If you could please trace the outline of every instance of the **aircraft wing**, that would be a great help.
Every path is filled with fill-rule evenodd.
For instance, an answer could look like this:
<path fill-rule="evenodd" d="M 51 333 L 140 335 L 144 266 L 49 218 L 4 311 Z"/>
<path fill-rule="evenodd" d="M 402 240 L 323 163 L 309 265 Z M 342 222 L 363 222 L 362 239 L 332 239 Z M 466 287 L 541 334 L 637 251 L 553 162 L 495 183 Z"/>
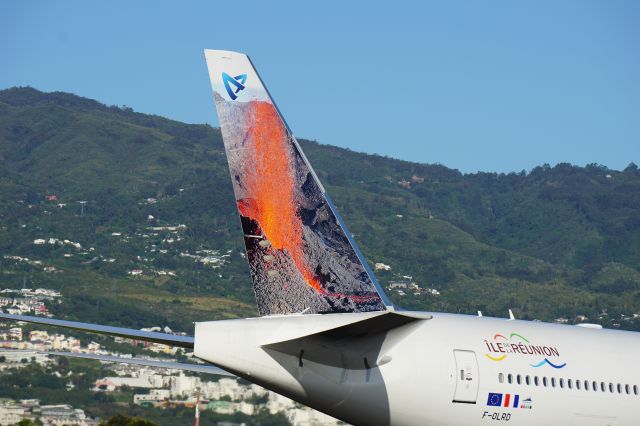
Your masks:
<path fill-rule="evenodd" d="M 194 338 L 191 336 L 185 336 L 156 332 L 149 332 L 140 330 L 102 325 L 55 319 L 0 313 L 0 319 L 11 320 L 60 327 L 77 330 L 97 333 L 157 343 L 191 349 L 194 347 Z"/>
<path fill-rule="evenodd" d="M 209 365 L 192 364 L 152 360 L 141 358 L 128 358 L 116 356 L 68 352 L 48 351 L 40 351 L 39 353 L 56 356 L 72 357 L 77 358 L 99 360 L 99 361 L 123 363 L 146 366 L 166 368 L 178 370 L 189 371 L 224 376 L 236 377 L 235 375 L 215 366 Z"/>

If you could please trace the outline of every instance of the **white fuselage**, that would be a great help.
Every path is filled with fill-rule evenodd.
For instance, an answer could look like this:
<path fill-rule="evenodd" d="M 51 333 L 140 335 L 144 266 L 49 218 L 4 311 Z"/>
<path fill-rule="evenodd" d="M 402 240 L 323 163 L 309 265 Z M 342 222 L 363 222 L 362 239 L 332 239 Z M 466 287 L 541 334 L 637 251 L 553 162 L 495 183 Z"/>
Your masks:
<path fill-rule="evenodd" d="M 261 385 L 326 413 L 354 424 L 435 425 L 467 425 L 501 423 L 521 425 L 640 425 L 640 371 L 637 367 L 637 358 L 640 353 L 640 333 L 462 315 L 431 313 L 433 319 L 419 320 L 387 331 L 379 347 L 377 359 L 368 359 L 366 368 L 345 361 L 348 367 L 306 360 L 314 354 L 305 352 L 298 356 L 265 349 L 267 345 L 336 328 L 359 319 L 373 317 L 381 313 L 284 316 L 196 323 L 195 355 Z M 325 349 L 346 359 L 353 354 L 352 341 L 328 342 Z"/>

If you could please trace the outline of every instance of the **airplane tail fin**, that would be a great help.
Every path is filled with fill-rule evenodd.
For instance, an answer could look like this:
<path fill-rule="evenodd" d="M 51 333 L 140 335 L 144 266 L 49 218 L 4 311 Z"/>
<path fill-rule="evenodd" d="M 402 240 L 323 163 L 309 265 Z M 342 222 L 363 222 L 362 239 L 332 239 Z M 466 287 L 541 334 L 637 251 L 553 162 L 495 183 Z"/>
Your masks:
<path fill-rule="evenodd" d="M 242 226 L 249 265 L 259 311 L 261 315 L 304 313 L 361 312 L 386 310 L 392 307 L 336 209 L 262 82 L 248 56 L 237 52 L 204 50 Z"/>

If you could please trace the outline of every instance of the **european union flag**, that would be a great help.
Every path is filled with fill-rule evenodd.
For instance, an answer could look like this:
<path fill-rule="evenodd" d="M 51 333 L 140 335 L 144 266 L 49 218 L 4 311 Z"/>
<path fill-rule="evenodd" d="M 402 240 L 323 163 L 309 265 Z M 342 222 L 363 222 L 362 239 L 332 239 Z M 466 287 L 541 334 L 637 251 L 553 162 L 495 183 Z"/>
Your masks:
<path fill-rule="evenodd" d="M 502 400 L 503 394 L 499 393 L 489 393 L 488 395 L 487 406 L 495 406 L 500 407 L 502 404 Z"/>

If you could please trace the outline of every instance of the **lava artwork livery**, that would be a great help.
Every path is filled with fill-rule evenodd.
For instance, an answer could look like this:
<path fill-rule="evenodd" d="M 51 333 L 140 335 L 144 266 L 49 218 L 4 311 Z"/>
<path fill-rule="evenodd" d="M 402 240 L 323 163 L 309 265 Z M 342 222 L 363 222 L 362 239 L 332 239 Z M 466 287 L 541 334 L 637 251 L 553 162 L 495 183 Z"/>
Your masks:
<path fill-rule="evenodd" d="M 194 336 L 181 336 L 77 322 L 0 313 L 0 318 L 43 324 L 155 342 L 192 349 L 195 357 L 207 364 L 181 364 L 85 354 L 53 353 L 62 356 L 77 356 L 128 363 L 159 365 L 194 371 L 238 376 L 347 422 L 359 425 L 482 425 L 486 424 L 619 426 L 640 424 L 640 369 L 636 366 L 640 348 L 639 333 L 603 329 L 595 324 L 564 325 L 455 314 L 404 311 L 393 305 L 383 291 L 246 54 L 206 49 L 205 55 L 222 133 L 260 317 L 195 323 Z"/>
<path fill-rule="evenodd" d="M 208 52 L 207 57 L 212 85 L 235 195 L 243 229 L 245 245 L 260 315 L 289 314 L 298 312 L 315 313 L 381 311 L 385 307 L 371 272 L 356 247 L 350 240 L 343 223 L 337 217 L 334 207 L 317 178 L 246 56 L 212 56 Z"/>

